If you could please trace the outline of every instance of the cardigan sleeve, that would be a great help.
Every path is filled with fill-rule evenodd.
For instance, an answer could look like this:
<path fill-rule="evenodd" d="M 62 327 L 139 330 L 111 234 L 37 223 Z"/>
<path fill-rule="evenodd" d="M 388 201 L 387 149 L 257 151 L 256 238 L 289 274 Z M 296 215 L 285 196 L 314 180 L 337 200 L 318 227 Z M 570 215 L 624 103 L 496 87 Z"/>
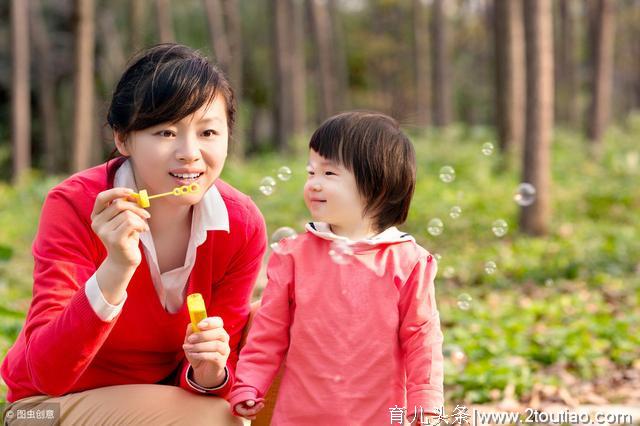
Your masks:
<path fill-rule="evenodd" d="M 399 336 L 405 362 L 406 375 L 407 411 L 412 413 L 415 408 L 422 407 L 427 412 L 433 413 L 443 405 L 443 358 L 442 349 L 443 337 L 440 327 L 440 322 L 435 297 L 434 280 L 437 270 L 436 260 L 430 255 L 421 256 L 401 289 L 399 306 L 400 316 Z"/>
<path fill-rule="evenodd" d="M 224 397 L 228 394 L 235 380 L 235 371 L 238 360 L 239 345 L 250 314 L 250 301 L 256 279 L 260 270 L 267 243 L 266 228 L 262 214 L 254 204 L 250 202 L 244 215 L 245 231 L 246 238 L 243 243 L 232 257 L 227 271 L 221 281 L 215 284 L 213 290 L 213 306 L 208 307 L 209 314 L 222 317 L 225 331 L 229 334 L 230 354 L 227 361 L 227 376 L 222 386 L 211 389 L 202 388 L 196 389 L 187 380 L 187 375 L 190 365 L 185 358 L 182 362 L 181 373 L 179 377 L 179 386 L 193 393 L 204 393 Z"/>
<path fill-rule="evenodd" d="M 116 321 L 107 322 L 102 320 L 93 309 L 84 290 L 85 283 L 96 272 L 99 253 L 88 218 L 79 213 L 71 195 L 59 189 L 53 189 L 47 197 L 42 209 L 39 227 L 32 249 L 34 259 L 33 288 L 33 297 L 25 325 L 24 333 L 26 341 L 26 364 L 34 385 L 43 394 L 58 396 L 67 393 L 86 369 L 108 336 Z"/>
<path fill-rule="evenodd" d="M 261 305 L 255 317 L 246 343 L 241 352 L 236 377 L 236 382 L 228 399 L 235 415 L 239 415 L 235 409 L 236 405 L 246 400 L 262 401 L 281 365 L 288 349 L 290 340 L 289 330 L 291 323 L 291 318 L 294 307 L 293 288 L 293 262 L 290 256 L 273 253 L 268 264 L 268 282 L 263 294 Z"/>

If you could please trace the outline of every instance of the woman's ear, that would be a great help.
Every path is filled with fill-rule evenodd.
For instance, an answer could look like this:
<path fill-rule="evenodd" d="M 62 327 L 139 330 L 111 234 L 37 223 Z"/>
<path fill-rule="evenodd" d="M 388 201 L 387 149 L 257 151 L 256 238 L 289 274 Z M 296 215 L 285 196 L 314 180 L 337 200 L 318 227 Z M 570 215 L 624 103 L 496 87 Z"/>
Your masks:
<path fill-rule="evenodd" d="M 130 156 L 129 150 L 128 149 L 126 145 L 126 137 L 120 133 L 116 131 L 114 131 L 114 140 L 116 147 L 120 154 L 126 157 Z"/>

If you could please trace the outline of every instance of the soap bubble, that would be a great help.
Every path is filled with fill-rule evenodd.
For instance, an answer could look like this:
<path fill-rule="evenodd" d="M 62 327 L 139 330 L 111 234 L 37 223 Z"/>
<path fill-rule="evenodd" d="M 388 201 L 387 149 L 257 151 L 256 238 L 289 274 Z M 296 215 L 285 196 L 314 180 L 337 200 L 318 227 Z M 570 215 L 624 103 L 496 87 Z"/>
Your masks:
<path fill-rule="evenodd" d="M 464 352 L 459 346 L 455 345 L 448 345 L 443 348 L 443 356 L 447 359 L 451 361 L 455 366 L 459 367 L 464 365 L 467 361 L 467 357 Z"/>
<path fill-rule="evenodd" d="M 523 206 L 528 206 L 534 203 L 536 196 L 536 190 L 534 186 L 528 183 L 521 183 L 518 187 L 515 195 L 514 196 L 514 200 L 518 205 Z"/>
<path fill-rule="evenodd" d="M 290 168 L 286 166 L 283 166 L 278 169 L 277 176 L 281 181 L 287 181 L 291 178 L 292 174 L 292 172 Z"/>
<path fill-rule="evenodd" d="M 494 273 L 497 269 L 497 266 L 495 262 L 493 261 L 487 261 L 485 264 L 484 269 L 486 273 L 490 275 Z"/>
<path fill-rule="evenodd" d="M 438 262 L 441 260 L 442 256 L 438 253 L 434 253 L 434 256 Z"/>
<path fill-rule="evenodd" d="M 259 188 L 260 192 L 267 196 L 271 195 L 273 193 L 276 183 L 275 179 L 269 176 L 266 176 L 261 180 Z"/>
<path fill-rule="evenodd" d="M 281 240 L 286 239 L 296 239 L 297 235 L 296 231 L 292 228 L 288 227 L 280 227 L 272 234 L 270 246 L 274 252 L 281 254 L 285 254 L 290 251 L 284 247 L 287 247 L 287 245 L 281 244 Z"/>
<path fill-rule="evenodd" d="M 333 262 L 340 265 L 344 265 L 349 263 L 353 255 L 353 251 L 349 245 L 344 241 L 340 240 L 336 240 L 331 243 L 330 247 L 329 254 Z"/>
<path fill-rule="evenodd" d="M 495 235 L 499 237 L 503 237 L 507 232 L 508 230 L 508 226 L 507 222 L 501 219 L 497 219 L 499 220 L 494 221 L 492 225 L 492 230 Z"/>
<path fill-rule="evenodd" d="M 441 234 L 442 234 L 444 225 L 441 219 L 437 218 L 432 218 L 428 223 L 428 225 L 427 229 L 430 235 L 437 236 Z"/>
<path fill-rule="evenodd" d="M 492 143 L 491 142 L 487 142 L 482 145 L 482 154 L 485 154 L 483 155 L 488 156 L 492 154 L 494 150 L 494 147 Z"/>
<path fill-rule="evenodd" d="M 459 218 L 462 212 L 462 211 L 461 207 L 457 206 L 453 206 L 450 211 L 449 215 L 452 219 L 456 219 Z"/>
<path fill-rule="evenodd" d="M 449 183 L 455 180 L 455 171 L 453 167 L 449 166 L 443 166 L 440 170 L 439 175 L 440 179 L 445 183 Z"/>
<path fill-rule="evenodd" d="M 455 268 L 452 267 L 452 266 L 448 266 L 444 268 L 443 273 L 444 278 L 449 279 L 453 278 L 453 277 L 455 274 Z"/>
<path fill-rule="evenodd" d="M 458 307 L 462 310 L 466 310 L 470 309 L 472 300 L 472 297 L 467 293 L 461 293 L 458 297 L 457 303 Z"/>

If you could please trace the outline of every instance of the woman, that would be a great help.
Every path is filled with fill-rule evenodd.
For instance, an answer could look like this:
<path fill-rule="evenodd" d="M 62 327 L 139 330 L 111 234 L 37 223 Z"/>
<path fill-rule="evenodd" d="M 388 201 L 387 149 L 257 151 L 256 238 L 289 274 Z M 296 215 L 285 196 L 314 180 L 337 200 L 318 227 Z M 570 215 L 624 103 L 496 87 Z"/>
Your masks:
<path fill-rule="evenodd" d="M 58 409 L 63 423 L 163 424 L 179 422 L 193 424 L 239 424 L 224 399 L 233 383 L 239 342 L 249 314 L 249 300 L 266 246 L 265 222 L 251 199 L 219 179 L 235 117 L 234 93 L 224 75 L 204 57 L 186 46 L 162 43 L 134 57 L 115 89 L 107 117 L 120 158 L 75 174 L 51 190 L 44 203 L 33 252 L 35 262 L 33 297 L 24 328 L 2 364 L 1 374 L 9 389 L 6 421 L 17 425 L 19 410 L 48 406 Z M 200 322 L 198 334 L 191 331 L 185 295 L 196 292 L 203 294 L 209 318 Z M 153 199 L 145 211 L 131 194 L 143 189 L 153 195 L 198 182 L 201 192 Z"/>

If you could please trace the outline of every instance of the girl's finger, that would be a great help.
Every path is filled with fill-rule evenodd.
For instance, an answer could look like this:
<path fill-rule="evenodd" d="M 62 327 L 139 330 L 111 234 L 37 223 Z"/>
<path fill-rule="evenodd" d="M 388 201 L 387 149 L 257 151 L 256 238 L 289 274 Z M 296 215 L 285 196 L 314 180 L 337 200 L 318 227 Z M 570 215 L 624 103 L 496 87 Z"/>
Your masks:
<path fill-rule="evenodd" d="M 137 205 L 137 203 L 123 199 L 117 199 L 111 202 L 111 204 L 107 207 L 100 213 L 96 217 L 96 219 L 107 221 L 111 220 L 113 218 L 122 212 L 127 211 L 131 211 L 136 214 L 140 217 L 145 220 L 151 217 L 149 212 L 142 208 Z"/>
<path fill-rule="evenodd" d="M 94 207 L 91 216 L 92 218 L 100 213 L 114 200 L 120 198 L 125 198 L 132 195 L 134 191 L 128 188 L 116 187 L 102 192 L 98 194 L 94 203 Z"/>
<path fill-rule="evenodd" d="M 191 344 L 187 343 L 183 345 L 184 350 L 190 353 L 217 353 L 226 356 L 230 353 L 230 349 L 229 345 L 220 341 L 212 341 L 208 342 L 203 342 L 195 344 Z"/>
<path fill-rule="evenodd" d="M 207 330 L 192 334 L 192 335 L 187 338 L 187 343 L 197 343 L 205 341 L 221 341 L 225 343 L 229 343 L 229 336 L 227 332 L 222 328 L 215 328 L 217 329 Z"/>

